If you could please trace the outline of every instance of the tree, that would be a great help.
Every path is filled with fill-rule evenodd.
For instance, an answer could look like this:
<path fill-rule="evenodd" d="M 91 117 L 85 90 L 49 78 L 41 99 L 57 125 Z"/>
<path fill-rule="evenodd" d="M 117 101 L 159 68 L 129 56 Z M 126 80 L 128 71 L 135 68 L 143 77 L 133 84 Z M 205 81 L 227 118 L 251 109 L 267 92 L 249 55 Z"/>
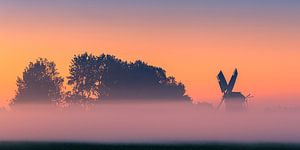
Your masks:
<path fill-rule="evenodd" d="M 89 99 L 90 99 L 96 96 L 96 91 L 97 86 L 99 83 L 99 68 L 100 66 L 98 61 L 96 60 L 99 59 L 91 54 L 84 53 L 84 54 L 79 55 L 75 55 L 71 62 L 70 69 L 69 68 L 70 76 L 66 77 L 68 78 L 68 85 L 69 85 L 73 86 L 72 93 L 68 98 L 80 100 Z"/>
<path fill-rule="evenodd" d="M 128 89 L 132 85 L 128 77 L 128 67 L 127 62 L 124 62 L 121 60 L 112 55 L 108 55 L 102 54 L 98 59 L 99 64 L 100 64 L 98 77 L 99 81 L 100 84 L 98 84 L 97 89 L 97 93 L 98 99 L 115 98 L 117 98 L 117 96 L 123 96 L 121 91 L 125 92 L 120 85 L 126 85 Z"/>
<path fill-rule="evenodd" d="M 73 98 L 86 99 L 90 99 L 93 97 L 98 100 L 117 99 L 153 99 L 164 100 L 168 99 L 172 100 L 177 99 L 190 99 L 185 93 L 185 86 L 181 83 L 176 81 L 174 77 L 167 77 L 166 71 L 159 67 L 151 66 L 139 60 L 133 63 L 124 61 L 121 60 L 112 55 L 107 55 L 103 54 L 99 56 L 95 56 L 91 54 L 84 53 L 80 55 L 75 55 L 70 66 L 70 74 L 68 84 L 73 86 L 72 95 Z"/>
<path fill-rule="evenodd" d="M 64 80 L 59 74 L 56 68 L 55 62 L 49 61 L 46 59 L 40 58 L 33 62 L 35 63 L 31 62 L 29 64 L 25 69 L 23 73 L 22 78 L 20 77 L 17 78 L 17 86 L 18 88 L 13 103 L 17 104 L 36 103 L 51 103 L 56 101 L 60 99 L 62 95 L 62 88 Z"/>

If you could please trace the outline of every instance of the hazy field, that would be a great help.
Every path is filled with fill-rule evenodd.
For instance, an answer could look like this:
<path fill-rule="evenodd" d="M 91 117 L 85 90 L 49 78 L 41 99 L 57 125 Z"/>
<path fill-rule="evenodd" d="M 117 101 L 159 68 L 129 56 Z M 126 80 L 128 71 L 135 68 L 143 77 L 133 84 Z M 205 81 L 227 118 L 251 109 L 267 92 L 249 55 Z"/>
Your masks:
<path fill-rule="evenodd" d="M 138 143 L 136 144 L 169 143 L 209 142 L 262 143 L 268 142 L 275 143 L 300 143 L 300 123 L 299 112 L 295 111 L 251 110 L 247 112 L 237 113 L 227 113 L 223 111 L 206 110 L 197 105 L 177 103 L 117 103 L 113 104 L 103 104 L 86 109 L 78 107 L 73 107 L 66 109 L 36 105 L 31 105 L 14 109 L 0 113 L 0 141 L 21 141 L 44 142 L 54 141 L 55 142 L 64 142 L 121 143 Z"/>

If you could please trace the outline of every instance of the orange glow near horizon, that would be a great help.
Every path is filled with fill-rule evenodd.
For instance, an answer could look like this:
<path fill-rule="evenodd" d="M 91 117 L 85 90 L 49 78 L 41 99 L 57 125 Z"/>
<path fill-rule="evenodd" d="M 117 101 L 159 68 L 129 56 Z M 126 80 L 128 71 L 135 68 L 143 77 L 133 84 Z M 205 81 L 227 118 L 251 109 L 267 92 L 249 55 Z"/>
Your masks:
<path fill-rule="evenodd" d="M 246 19 L 243 15 L 225 19 L 221 15 L 215 19 L 208 15 L 198 16 L 199 21 L 193 21 L 197 17 L 172 14 L 158 15 L 154 17 L 143 13 L 139 16 L 133 17 L 130 11 L 127 17 L 121 18 L 120 13 L 102 18 L 97 16 L 89 15 L 90 18 L 76 14 L 67 14 L 57 17 L 47 14 L 38 15 L 28 10 L 19 10 L 19 12 L 0 16 L 1 21 L 0 28 L 1 74 L 0 81 L 0 103 L 12 98 L 16 89 L 16 79 L 22 72 L 29 62 L 39 57 L 44 57 L 56 62 L 58 69 L 62 76 L 67 77 L 71 58 L 75 55 L 86 51 L 95 54 L 107 53 L 115 55 L 121 59 L 133 61 L 140 59 L 152 65 L 159 66 L 165 69 L 168 75 L 175 76 L 178 81 L 182 81 L 186 86 L 187 92 L 194 100 L 205 101 L 214 103 L 218 101 L 221 95 L 216 77 L 219 70 L 223 70 L 229 79 L 235 67 L 239 69 L 239 76 L 235 90 L 253 94 L 257 97 L 267 99 L 293 97 L 295 101 L 299 97 L 300 73 L 300 45 L 299 41 L 300 35 L 299 22 L 292 22 L 292 17 L 261 20 L 266 16 L 256 19 L 250 18 Z M 176 19 L 185 18 L 181 23 Z"/>

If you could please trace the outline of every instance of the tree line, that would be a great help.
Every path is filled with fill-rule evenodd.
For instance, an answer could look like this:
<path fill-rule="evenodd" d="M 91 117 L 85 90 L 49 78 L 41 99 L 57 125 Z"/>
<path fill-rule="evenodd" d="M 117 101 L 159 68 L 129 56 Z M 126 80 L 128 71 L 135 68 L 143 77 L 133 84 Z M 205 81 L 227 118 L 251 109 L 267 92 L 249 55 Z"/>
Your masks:
<path fill-rule="evenodd" d="M 186 93 L 185 87 L 183 83 L 179 82 L 172 76 L 167 76 L 165 70 L 159 67 L 152 66 L 140 60 L 133 62 L 124 61 L 112 55 L 106 54 L 97 55 L 86 53 L 73 56 L 69 69 L 69 76 L 63 78 L 58 71 L 54 62 L 44 58 L 39 58 L 34 62 L 30 62 L 28 66 L 24 69 L 22 76 L 17 78 L 17 89 L 16 94 L 13 100 L 13 104 L 40 103 L 57 103 L 61 102 L 74 103 L 84 103 L 104 101 L 129 100 L 135 100 L 139 101 L 146 100 L 192 100 Z M 65 90 L 65 83 L 72 88 L 69 91 Z"/>

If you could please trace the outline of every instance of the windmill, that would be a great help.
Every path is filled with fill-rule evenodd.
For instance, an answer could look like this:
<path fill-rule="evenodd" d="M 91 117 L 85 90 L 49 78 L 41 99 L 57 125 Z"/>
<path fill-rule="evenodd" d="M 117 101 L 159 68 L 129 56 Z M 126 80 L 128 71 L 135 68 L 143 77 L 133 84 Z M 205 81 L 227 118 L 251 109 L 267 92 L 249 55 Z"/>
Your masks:
<path fill-rule="evenodd" d="M 247 109 L 247 99 L 253 97 L 249 94 L 248 96 L 244 96 L 241 92 L 233 92 L 234 85 L 235 85 L 238 74 L 238 72 L 236 68 L 229 82 L 228 84 L 227 82 L 222 71 L 219 72 L 218 76 L 217 76 L 221 91 L 222 91 L 223 95 L 222 99 L 219 105 L 218 104 L 218 109 L 220 108 L 223 103 L 225 103 L 225 109 L 228 111 L 243 111 Z"/>

